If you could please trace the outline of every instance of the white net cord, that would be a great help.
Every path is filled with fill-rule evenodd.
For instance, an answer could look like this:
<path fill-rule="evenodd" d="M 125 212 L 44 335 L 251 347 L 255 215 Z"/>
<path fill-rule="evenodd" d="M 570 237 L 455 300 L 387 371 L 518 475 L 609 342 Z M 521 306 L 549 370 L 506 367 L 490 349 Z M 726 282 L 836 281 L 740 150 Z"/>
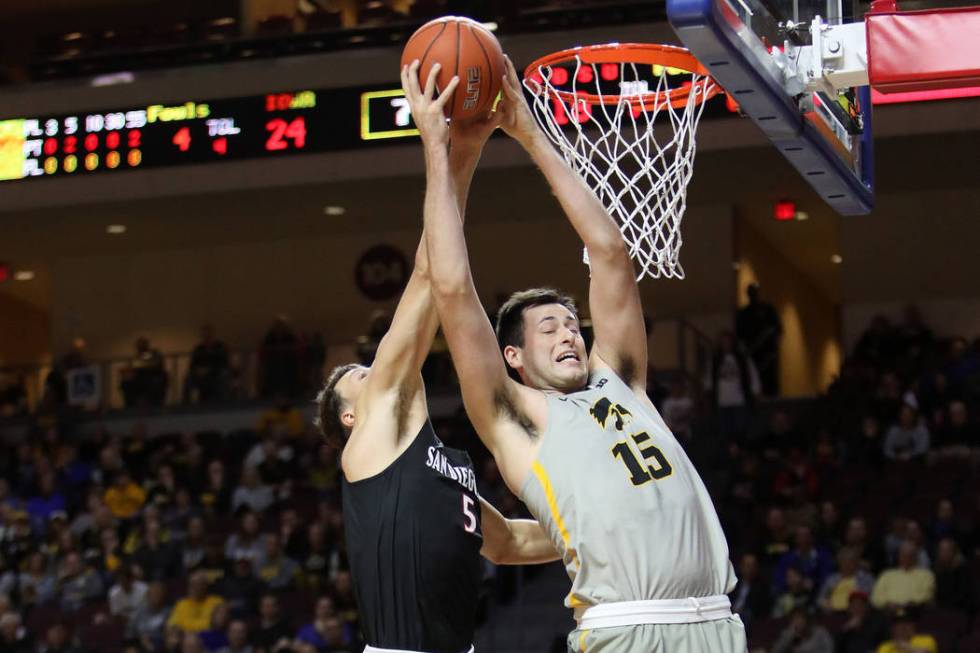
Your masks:
<path fill-rule="evenodd" d="M 533 96 L 532 108 L 544 131 L 560 150 L 568 164 L 582 176 L 617 222 L 631 256 L 639 267 L 638 279 L 648 276 L 683 279 L 685 274 L 678 258 L 682 243 L 681 222 L 686 206 L 686 190 L 692 176 L 696 145 L 696 130 L 705 105 L 703 99 L 711 89 L 711 80 L 703 75 L 690 73 L 691 90 L 685 105 L 675 108 L 670 103 L 671 91 L 667 71 L 661 68 L 654 89 L 638 75 L 637 64 L 623 63 L 619 65 L 620 93 L 618 102 L 589 104 L 583 99 L 576 99 L 574 106 L 568 107 L 551 81 L 552 66 L 541 66 L 538 76 L 523 81 Z M 598 82 L 586 90 L 579 89 L 580 70 L 585 66 L 592 66 L 592 80 L 600 80 L 599 64 L 586 64 L 576 55 L 574 71 L 568 70 L 571 81 L 570 93 L 578 98 L 582 92 L 602 97 Z M 563 115 L 568 118 L 565 126 L 558 124 Z M 662 113 L 665 119 L 655 124 Z"/>

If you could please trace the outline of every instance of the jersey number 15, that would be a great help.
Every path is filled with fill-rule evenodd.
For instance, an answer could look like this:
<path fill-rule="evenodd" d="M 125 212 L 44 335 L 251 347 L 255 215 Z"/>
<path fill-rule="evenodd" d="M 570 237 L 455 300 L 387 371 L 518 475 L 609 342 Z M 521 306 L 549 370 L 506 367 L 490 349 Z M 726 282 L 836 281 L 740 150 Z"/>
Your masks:
<path fill-rule="evenodd" d="M 644 462 L 649 463 L 645 465 L 639 460 L 626 440 L 617 443 L 611 450 L 614 457 L 619 457 L 625 465 L 630 473 L 630 480 L 634 486 L 640 486 L 652 480 L 660 480 L 672 474 L 672 468 L 660 449 L 651 443 L 647 444 L 651 436 L 645 432 L 640 432 L 630 436 L 637 446 Z"/>

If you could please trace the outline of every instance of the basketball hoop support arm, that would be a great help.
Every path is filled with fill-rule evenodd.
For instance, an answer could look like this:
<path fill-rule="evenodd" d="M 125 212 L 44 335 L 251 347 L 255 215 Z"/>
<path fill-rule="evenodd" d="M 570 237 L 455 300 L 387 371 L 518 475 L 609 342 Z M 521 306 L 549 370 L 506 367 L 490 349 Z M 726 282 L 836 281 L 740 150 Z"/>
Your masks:
<path fill-rule="evenodd" d="M 785 42 L 783 51 L 774 50 L 772 55 L 783 72 L 785 90 L 791 95 L 797 95 L 805 91 L 822 92 L 832 97 L 841 89 L 868 85 L 867 42 L 864 23 L 853 23 L 838 25 L 829 25 L 819 15 L 810 23 L 811 45 L 794 47 L 789 41 Z"/>
<path fill-rule="evenodd" d="M 812 98 L 812 109 L 804 108 L 809 83 L 808 71 L 814 69 L 808 57 L 807 69 L 798 69 L 799 51 L 795 45 L 784 53 L 759 39 L 734 6 L 734 0 L 666 0 L 668 20 L 681 41 L 704 66 L 715 81 L 734 97 L 743 113 L 749 117 L 816 191 L 834 210 L 843 215 L 867 214 L 874 206 L 873 191 L 872 115 L 869 86 L 858 86 L 856 106 L 860 108 L 860 133 L 849 132 L 829 106 L 839 93 L 829 94 L 829 103 Z M 840 61 L 826 66 L 833 69 L 831 77 L 844 68 Z M 821 84 L 830 84 L 824 80 L 823 65 L 821 60 L 818 67 Z M 836 122 L 828 123 L 826 113 L 834 115 Z M 840 140 L 841 127 L 845 127 L 845 140 Z M 859 53 L 861 45 L 851 44 Z M 840 43 L 846 37 L 832 38 Z M 821 41 L 827 35 L 821 30 Z M 794 88 L 788 92 L 787 84 Z"/>

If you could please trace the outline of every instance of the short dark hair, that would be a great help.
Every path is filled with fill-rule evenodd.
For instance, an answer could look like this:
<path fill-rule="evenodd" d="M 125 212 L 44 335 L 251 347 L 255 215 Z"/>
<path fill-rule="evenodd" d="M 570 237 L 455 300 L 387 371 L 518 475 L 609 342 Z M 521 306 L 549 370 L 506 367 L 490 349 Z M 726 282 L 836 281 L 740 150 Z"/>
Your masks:
<path fill-rule="evenodd" d="M 501 350 L 508 346 L 524 346 L 523 314 L 526 309 L 547 304 L 561 304 L 577 316 L 577 308 L 573 299 L 557 290 L 550 288 L 534 288 L 513 293 L 498 311 L 496 322 L 496 336 Z"/>
<path fill-rule="evenodd" d="M 331 372 L 323 388 L 316 397 L 317 414 L 314 420 L 314 424 L 326 440 L 328 444 L 338 449 L 342 449 L 347 437 L 347 430 L 340 418 L 340 411 L 344 404 L 344 398 L 336 391 L 336 385 L 345 374 L 360 366 L 355 363 L 335 367 Z"/>

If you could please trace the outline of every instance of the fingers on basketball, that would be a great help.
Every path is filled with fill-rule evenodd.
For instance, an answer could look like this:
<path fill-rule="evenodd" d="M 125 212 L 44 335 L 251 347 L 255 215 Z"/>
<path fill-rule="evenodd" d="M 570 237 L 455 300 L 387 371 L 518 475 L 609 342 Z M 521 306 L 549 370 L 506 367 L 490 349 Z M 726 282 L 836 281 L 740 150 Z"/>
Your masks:
<path fill-rule="evenodd" d="M 426 85 L 432 63 L 439 61 L 442 65 L 437 75 L 435 88 L 444 91 L 454 75 L 460 78 L 453 97 L 444 104 L 447 118 L 467 120 L 484 117 L 489 111 L 500 90 L 505 65 L 501 48 L 495 36 L 478 22 L 461 17 L 444 17 L 429 22 L 417 30 L 406 44 L 402 59 L 403 64 L 417 58 L 421 63 L 420 79 L 422 86 Z"/>
<path fill-rule="evenodd" d="M 410 64 L 408 74 L 410 87 L 414 96 L 417 97 L 422 94 L 419 76 L 419 73 L 421 62 L 417 59 Z"/>
<path fill-rule="evenodd" d="M 446 106 L 448 101 L 452 98 L 455 91 L 459 83 L 459 76 L 454 76 L 446 87 L 440 94 L 433 104 L 441 110 Z"/>
<path fill-rule="evenodd" d="M 401 72 L 401 81 L 403 91 L 410 102 L 420 94 L 418 78 L 418 73 L 417 75 L 419 60 L 414 60 L 409 63 L 403 64 Z"/>
<path fill-rule="evenodd" d="M 503 87 L 506 95 L 513 100 L 520 95 L 520 85 L 517 78 L 516 71 L 509 57 L 505 56 L 505 61 L 506 71 L 503 80 Z"/>
<path fill-rule="evenodd" d="M 424 93 L 424 97 L 433 99 L 436 88 L 436 81 L 441 65 L 439 62 L 435 62 L 432 66 L 427 77 Z"/>

